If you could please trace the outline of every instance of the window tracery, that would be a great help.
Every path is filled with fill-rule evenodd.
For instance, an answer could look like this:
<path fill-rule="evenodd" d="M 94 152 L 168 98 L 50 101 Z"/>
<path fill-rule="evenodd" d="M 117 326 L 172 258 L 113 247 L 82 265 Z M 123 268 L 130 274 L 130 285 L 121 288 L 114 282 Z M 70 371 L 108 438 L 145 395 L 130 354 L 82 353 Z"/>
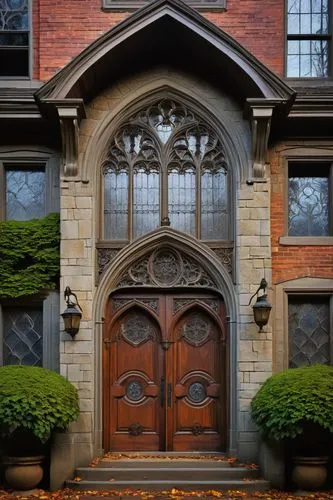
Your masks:
<path fill-rule="evenodd" d="M 172 99 L 161 99 L 136 113 L 115 133 L 109 148 L 102 169 L 104 184 L 104 239 L 127 241 L 140 236 L 158 227 L 163 219 L 168 217 L 172 227 L 205 240 L 227 239 L 229 234 L 228 174 L 223 146 L 214 129 L 186 106 Z"/>

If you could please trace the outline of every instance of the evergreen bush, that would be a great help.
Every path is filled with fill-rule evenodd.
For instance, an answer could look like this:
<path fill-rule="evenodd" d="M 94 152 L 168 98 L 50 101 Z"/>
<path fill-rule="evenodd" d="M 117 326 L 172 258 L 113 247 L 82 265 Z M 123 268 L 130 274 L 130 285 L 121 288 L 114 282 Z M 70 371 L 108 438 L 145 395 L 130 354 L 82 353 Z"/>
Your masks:
<path fill-rule="evenodd" d="M 277 440 L 292 439 L 303 433 L 305 427 L 309 424 L 314 424 L 333 434 L 333 367 L 324 365 L 315 365 L 298 368 L 288 369 L 274 375 L 267 379 L 251 402 L 252 419 L 263 431 L 266 436 Z"/>
<path fill-rule="evenodd" d="M 59 249 L 60 241 L 59 214 L 50 214 L 44 218 L 25 221 L 8 220 L 0 222 L 0 297 L 7 298 L 13 298 L 31 295 L 39 292 L 43 289 L 54 289 L 58 283 L 60 264 L 60 258 Z"/>
<path fill-rule="evenodd" d="M 28 431 L 42 441 L 46 441 L 54 429 L 65 430 L 72 421 L 76 420 L 79 414 L 79 407 L 77 389 L 66 379 L 57 373 L 44 368 L 27 366 L 6 366 L 0 368 L 0 428 L 2 436 L 9 436 L 18 430 Z"/>

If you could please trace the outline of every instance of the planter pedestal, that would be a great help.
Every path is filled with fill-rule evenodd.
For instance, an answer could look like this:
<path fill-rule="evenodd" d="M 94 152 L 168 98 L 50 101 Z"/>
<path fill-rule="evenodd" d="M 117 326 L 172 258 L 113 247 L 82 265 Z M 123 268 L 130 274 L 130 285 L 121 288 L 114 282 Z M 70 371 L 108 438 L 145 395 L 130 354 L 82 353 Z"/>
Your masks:
<path fill-rule="evenodd" d="M 43 476 L 43 469 L 41 465 L 44 459 L 44 456 L 34 456 L 30 457 L 6 457 L 4 460 L 4 464 L 6 468 L 5 473 L 5 480 L 11 487 L 17 490 L 31 490 L 39 484 Z"/>
<path fill-rule="evenodd" d="M 327 469 L 328 457 L 293 457 L 293 464 L 292 477 L 293 481 L 298 488 L 304 490 L 314 490 L 321 489 L 325 484 L 327 477 Z"/>

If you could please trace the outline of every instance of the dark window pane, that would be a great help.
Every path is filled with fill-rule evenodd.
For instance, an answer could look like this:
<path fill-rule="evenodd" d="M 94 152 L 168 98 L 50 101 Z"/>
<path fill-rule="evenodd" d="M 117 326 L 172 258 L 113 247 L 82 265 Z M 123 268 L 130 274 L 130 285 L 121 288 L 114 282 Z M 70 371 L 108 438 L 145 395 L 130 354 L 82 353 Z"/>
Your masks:
<path fill-rule="evenodd" d="M 104 168 L 104 234 L 106 239 L 123 240 L 128 240 L 128 192 L 129 188 L 128 183 L 128 169 L 124 166 L 119 168 L 109 165 Z"/>
<path fill-rule="evenodd" d="M 328 76 L 328 42 L 323 40 L 321 41 L 311 41 L 311 49 L 312 69 L 311 76 L 316 77 L 324 77 Z"/>
<path fill-rule="evenodd" d="M 29 365 L 42 366 L 43 314 L 42 309 L 38 308 L 4 308 L 3 312 L 4 322 L 4 338 L 3 342 L 4 362 L 5 365 Z"/>
<path fill-rule="evenodd" d="M 329 203 L 328 174 L 322 173 L 328 168 L 319 166 L 311 168 L 308 164 L 304 166 L 290 166 L 289 171 L 288 210 L 288 234 L 291 236 L 324 236 L 329 234 Z M 304 171 L 308 172 L 308 176 L 302 175 Z M 313 176 L 310 175 L 313 171 Z"/>
<path fill-rule="evenodd" d="M 0 30 L 29 30 L 28 7 L 28 0 L 0 0 Z"/>
<path fill-rule="evenodd" d="M 28 48 L 21 49 L 13 48 L 5 48 L 0 46 L 0 76 L 16 77 L 17 76 L 29 76 L 29 52 Z"/>
<path fill-rule="evenodd" d="M 209 168 L 202 170 L 201 181 L 201 239 L 212 240 L 226 239 L 228 232 L 228 200 L 226 170 L 222 168 Z"/>
<path fill-rule="evenodd" d="M 330 356 L 330 341 L 329 326 L 330 322 L 329 311 L 329 297 L 313 297 L 309 298 L 299 297 L 289 297 L 288 312 L 289 338 L 289 367 L 293 368 L 301 366 L 319 363 L 328 365 L 331 361 Z"/>
<path fill-rule="evenodd" d="M 133 231 L 134 237 L 138 237 L 156 228 L 160 225 L 160 187 L 159 172 L 156 166 L 150 168 L 144 165 L 136 165 L 134 169 L 133 198 Z"/>
<path fill-rule="evenodd" d="M 196 227 L 195 228 L 196 205 L 196 180 L 195 169 L 189 165 L 184 168 L 170 167 L 168 177 L 168 212 L 172 228 L 194 235 L 195 235 Z"/>
<path fill-rule="evenodd" d="M 45 216 L 45 172 L 38 170 L 20 170 L 6 169 L 6 219 L 28 220 Z"/>
<path fill-rule="evenodd" d="M 29 41 L 29 37 L 28 33 L 12 32 L 0 32 L 0 45 L 15 46 L 26 46 L 27 48 Z"/>

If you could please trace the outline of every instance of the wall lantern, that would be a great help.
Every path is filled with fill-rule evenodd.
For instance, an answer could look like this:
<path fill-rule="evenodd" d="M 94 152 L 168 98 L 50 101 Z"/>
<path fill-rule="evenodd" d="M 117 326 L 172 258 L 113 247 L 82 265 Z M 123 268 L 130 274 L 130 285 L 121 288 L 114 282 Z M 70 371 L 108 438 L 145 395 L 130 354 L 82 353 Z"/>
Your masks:
<path fill-rule="evenodd" d="M 64 298 L 67 304 L 67 308 L 61 315 L 64 321 L 64 331 L 70 335 L 71 335 L 73 339 L 78 332 L 80 326 L 80 322 L 82 315 L 82 310 L 78 302 L 76 294 L 71 291 L 70 287 L 67 286 L 64 292 Z M 76 298 L 74 303 L 72 297 Z M 80 311 L 76 308 L 79 307 Z"/>
<path fill-rule="evenodd" d="M 253 311 L 255 323 L 259 326 L 259 332 L 262 332 L 262 327 L 266 325 L 268 322 L 272 306 L 267 299 L 267 295 L 265 291 L 268 285 L 267 281 L 263 278 L 260 283 L 259 287 L 255 293 L 251 298 L 248 305 L 251 305 L 252 300 L 256 295 L 257 297 L 256 303 L 253 306 Z M 258 297 L 259 290 L 263 290 L 264 294 Z"/>

